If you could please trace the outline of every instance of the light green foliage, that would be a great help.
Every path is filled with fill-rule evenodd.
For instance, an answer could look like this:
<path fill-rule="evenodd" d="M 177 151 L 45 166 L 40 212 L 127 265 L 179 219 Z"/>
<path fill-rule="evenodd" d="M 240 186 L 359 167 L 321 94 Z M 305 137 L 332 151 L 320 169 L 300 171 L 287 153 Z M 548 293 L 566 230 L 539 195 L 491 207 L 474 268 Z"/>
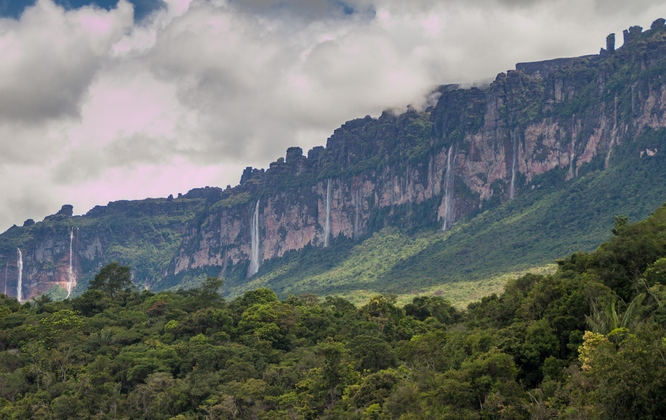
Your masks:
<path fill-rule="evenodd" d="M 240 192 L 242 193 L 235 194 L 229 197 L 214 204 L 210 209 L 214 211 L 224 208 L 231 208 L 237 206 L 242 205 L 250 201 L 251 197 L 250 192 Z"/>
<path fill-rule="evenodd" d="M 395 265 L 425 249 L 431 242 L 440 240 L 439 235 L 435 234 L 411 237 L 395 228 L 387 228 L 375 234 L 363 242 L 353 247 L 349 252 L 350 256 L 338 265 L 319 274 L 298 280 L 291 281 L 281 289 L 281 294 L 297 293 L 307 290 L 312 291 L 350 289 L 357 289 L 361 287 L 374 286 L 379 280 L 383 274 L 389 272 Z M 254 287 L 267 286 L 272 286 L 272 281 L 283 272 L 288 270 L 288 267 L 283 267 L 258 278 L 231 291 L 231 296 Z"/>
<path fill-rule="evenodd" d="M 319 275 L 309 279 L 303 284 L 298 286 L 305 288 L 335 282 L 336 285 L 362 285 L 375 283 L 385 273 L 401 261 L 413 256 L 427 247 L 432 242 L 438 240 L 437 235 L 412 238 L 396 229 L 389 228 L 383 230 L 355 247 L 351 252 L 351 256 L 339 266 Z"/>

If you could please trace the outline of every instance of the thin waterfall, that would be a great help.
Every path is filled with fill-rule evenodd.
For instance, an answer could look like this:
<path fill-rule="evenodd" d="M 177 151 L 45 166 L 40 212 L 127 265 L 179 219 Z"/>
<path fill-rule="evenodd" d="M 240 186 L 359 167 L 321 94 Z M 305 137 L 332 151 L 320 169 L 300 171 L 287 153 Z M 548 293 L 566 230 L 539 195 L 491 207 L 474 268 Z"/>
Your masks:
<path fill-rule="evenodd" d="M 512 165 L 511 178 L 509 194 L 509 199 L 513 199 L 515 196 L 515 177 L 516 173 L 517 151 L 518 144 L 517 137 L 514 132 L 513 136 L 513 152 Z"/>
<path fill-rule="evenodd" d="M 20 303 L 22 300 L 22 286 L 23 268 L 23 264 L 22 253 L 20 249 L 21 248 L 17 248 L 18 253 L 17 258 L 18 273 L 17 288 L 17 298 Z"/>
<path fill-rule="evenodd" d="M 259 206 L 260 201 L 258 200 L 256 204 L 254 212 L 251 221 L 251 254 L 250 265 L 248 270 L 247 277 L 251 277 L 258 272 L 260 266 L 259 255 Z"/>
<path fill-rule="evenodd" d="M 67 293 L 66 300 L 70 296 L 75 279 L 75 275 L 73 269 L 73 240 L 74 238 L 73 229 L 70 230 L 69 254 L 68 278 L 67 289 Z"/>
<path fill-rule="evenodd" d="M 324 231 L 324 247 L 329 247 L 330 227 L 330 221 L 331 199 L 331 180 L 329 177 L 327 182 L 326 203 L 326 217 Z"/>
<path fill-rule="evenodd" d="M 613 147 L 614 139 L 615 138 L 611 137 L 608 150 L 604 161 L 604 169 L 608 169 L 612 152 Z"/>
<path fill-rule="evenodd" d="M 453 198 L 454 190 L 452 182 L 454 178 L 454 173 L 453 162 L 454 164 L 453 155 L 454 149 L 452 144 L 448 151 L 446 173 L 445 172 L 444 187 L 445 188 L 444 195 L 444 221 L 442 227 L 442 231 L 446 231 L 446 230 L 451 224 L 449 220 L 450 216 L 452 216 L 452 212 L 451 210 Z"/>

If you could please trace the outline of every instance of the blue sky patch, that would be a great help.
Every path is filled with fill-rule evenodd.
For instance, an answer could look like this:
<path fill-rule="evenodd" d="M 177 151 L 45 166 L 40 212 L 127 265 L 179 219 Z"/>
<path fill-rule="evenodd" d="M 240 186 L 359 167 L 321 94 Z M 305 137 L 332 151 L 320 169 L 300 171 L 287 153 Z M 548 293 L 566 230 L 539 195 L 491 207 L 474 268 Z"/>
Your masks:
<path fill-rule="evenodd" d="M 18 19 L 25 9 L 35 4 L 36 0 L 0 0 L 0 17 L 6 17 Z M 166 6 L 163 0 L 129 0 L 134 6 L 134 17 L 135 21 L 140 21 L 154 11 Z M 107 10 L 114 8 L 117 4 L 118 0 L 54 0 L 55 3 L 63 7 L 67 10 L 75 9 L 92 4 Z"/>

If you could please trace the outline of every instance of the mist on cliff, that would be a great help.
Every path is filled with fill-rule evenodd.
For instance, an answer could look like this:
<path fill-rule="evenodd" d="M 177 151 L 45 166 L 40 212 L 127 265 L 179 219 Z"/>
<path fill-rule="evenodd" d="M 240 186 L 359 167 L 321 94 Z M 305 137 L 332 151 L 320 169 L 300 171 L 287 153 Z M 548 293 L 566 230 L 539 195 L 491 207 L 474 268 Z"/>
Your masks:
<path fill-rule="evenodd" d="M 608 33 L 616 31 L 621 45 L 621 31 L 631 25 L 649 26 L 653 19 L 666 15 L 666 6 L 659 1 L 501 0 L 490 1 L 304 0 L 169 0 L 139 21 L 133 18 L 133 5 L 124 0 L 108 10 L 93 5 L 67 10 L 49 0 L 39 0 L 16 18 L 0 18 L 0 194 L 0 231 L 29 218 L 40 220 L 66 203 L 74 204 L 76 214 L 112 200 L 164 196 L 197 187 L 236 185 L 244 166 L 266 167 L 289 147 L 324 145 L 331 132 L 348 119 L 380 114 L 383 110 L 425 106 L 434 87 L 447 83 L 469 84 L 491 79 L 517 62 L 597 53 Z"/>

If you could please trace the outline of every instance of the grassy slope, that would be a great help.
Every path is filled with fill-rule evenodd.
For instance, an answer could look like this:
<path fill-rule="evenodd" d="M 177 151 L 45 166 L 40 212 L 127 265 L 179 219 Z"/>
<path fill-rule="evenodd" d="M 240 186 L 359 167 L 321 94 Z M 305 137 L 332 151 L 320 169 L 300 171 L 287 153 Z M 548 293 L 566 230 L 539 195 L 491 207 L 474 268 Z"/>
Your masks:
<path fill-rule="evenodd" d="M 232 289 L 231 294 L 235 295 L 259 287 L 270 287 L 283 295 L 311 292 L 321 293 L 321 291 L 329 288 L 355 290 L 360 286 L 375 288 L 380 277 L 393 269 L 396 263 L 412 257 L 433 243 L 442 240 L 443 235 L 436 233 L 429 233 L 411 237 L 397 229 L 388 228 L 355 245 L 349 241 L 334 243 L 330 249 L 306 249 L 302 255 L 297 254 L 275 267 L 263 267 L 262 272 L 267 273 Z M 335 262 L 337 256 L 341 256 L 339 262 Z"/>
<path fill-rule="evenodd" d="M 635 221 L 646 217 L 666 200 L 666 130 L 645 133 L 634 142 L 617 148 L 609 169 L 603 170 L 601 158 L 585 166 L 575 180 L 563 182 L 564 172 L 552 172 L 533 182 L 535 188 L 525 187 L 515 200 L 484 212 L 469 220 L 462 220 L 449 232 L 423 232 L 411 236 L 396 229 L 385 229 L 360 243 L 338 240 L 328 249 L 308 249 L 268 263 L 252 281 L 228 284 L 225 291 L 229 297 L 257 287 L 271 287 L 280 295 L 315 293 L 320 295 L 341 294 L 354 301 L 378 292 L 398 294 L 402 298 L 424 293 L 442 293 L 458 305 L 501 289 L 508 276 L 536 267 L 543 267 L 557 259 L 578 250 L 591 250 L 608 238 L 616 215 L 626 215 Z M 656 156 L 640 158 L 639 151 L 648 148 L 662 150 Z"/>
<path fill-rule="evenodd" d="M 529 273 L 544 275 L 554 274 L 558 265 L 553 263 L 538 267 L 534 267 L 529 269 L 499 274 L 479 280 L 462 280 L 454 282 L 441 284 L 427 288 L 408 292 L 395 295 L 399 306 L 403 306 L 412 302 L 413 298 L 420 296 L 439 296 L 453 303 L 454 306 L 461 310 L 466 308 L 468 304 L 479 300 L 483 297 L 488 296 L 494 293 L 499 295 L 503 292 L 504 287 L 508 280 L 519 277 Z M 340 296 L 359 306 L 366 304 L 371 298 L 380 292 L 373 290 L 358 289 L 354 291 L 342 294 Z"/>
<path fill-rule="evenodd" d="M 625 215 L 634 221 L 643 219 L 666 201 L 666 153 L 662 152 L 653 157 L 640 157 L 639 151 L 647 148 L 663 150 L 666 143 L 666 131 L 647 133 L 632 143 L 618 149 L 609 169 L 593 170 L 563 185 L 543 186 L 547 179 L 536 180 L 542 187 L 522 194 L 515 200 L 496 209 L 484 213 L 465 223 L 460 223 L 454 233 L 445 241 L 435 243 L 412 258 L 397 264 L 395 268 L 380 279 L 387 291 L 399 293 L 414 285 L 428 286 L 455 281 L 487 278 L 499 273 L 514 271 L 545 264 L 578 250 L 591 250 L 608 238 L 616 215 Z"/>

